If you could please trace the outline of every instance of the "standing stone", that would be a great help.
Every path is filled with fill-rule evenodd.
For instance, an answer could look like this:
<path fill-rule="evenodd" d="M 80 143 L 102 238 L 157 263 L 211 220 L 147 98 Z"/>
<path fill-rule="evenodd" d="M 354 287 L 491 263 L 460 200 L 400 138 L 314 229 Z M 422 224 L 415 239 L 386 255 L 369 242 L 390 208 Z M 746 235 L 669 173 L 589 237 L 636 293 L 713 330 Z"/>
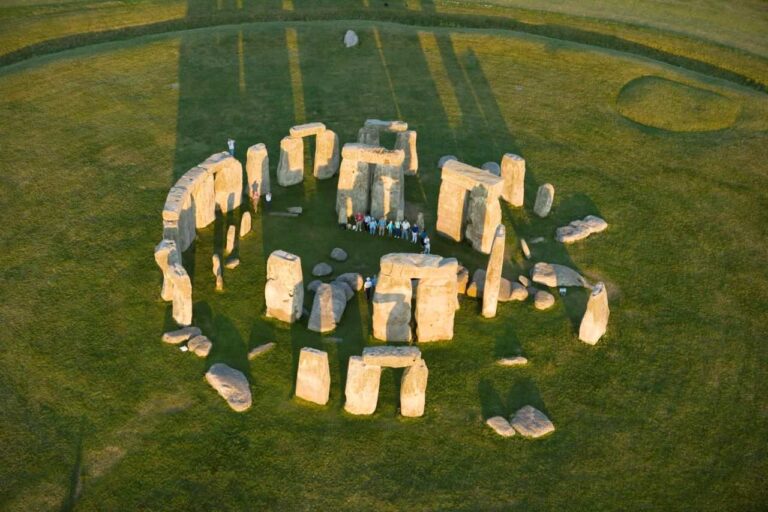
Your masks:
<path fill-rule="evenodd" d="M 216 291 L 223 291 L 223 280 L 221 260 L 219 254 L 214 254 L 212 257 L 212 272 L 216 280 L 216 285 L 215 287 Z"/>
<path fill-rule="evenodd" d="M 269 255 L 267 262 L 267 280 L 265 288 L 265 297 L 268 317 L 273 317 L 285 322 L 292 323 L 301 318 L 304 297 L 303 278 L 300 257 L 281 250 L 277 250 Z"/>
<path fill-rule="evenodd" d="M 579 339 L 584 342 L 592 345 L 596 344 L 606 331 L 610 312 L 609 310 L 607 292 L 605 285 L 600 281 L 593 288 L 587 303 L 587 307 L 581 322 L 579 332 Z"/>
<path fill-rule="evenodd" d="M 501 210 L 497 198 L 489 197 L 487 188 L 481 187 L 475 187 L 470 194 L 470 199 L 468 209 L 468 213 L 467 226 L 465 232 L 466 237 L 472 244 L 474 249 L 485 254 L 489 254 L 495 235 L 495 227 L 501 223 Z"/>
<path fill-rule="evenodd" d="M 339 286 L 324 283 L 319 286 L 315 294 L 311 313 L 308 325 L 308 329 L 319 333 L 329 332 L 335 329 L 340 321 L 346 306 L 347 299 L 345 291 Z"/>
<path fill-rule="evenodd" d="M 463 240 L 463 233 L 462 231 L 464 219 L 466 190 L 458 184 L 443 179 L 439 190 L 436 229 L 439 233 L 457 242 Z"/>
<path fill-rule="evenodd" d="M 378 280 L 373 299 L 373 334 L 376 338 L 387 341 L 408 342 L 412 340 L 411 326 L 410 328 L 411 312 L 412 288 L 411 279 L 382 275 Z"/>
<path fill-rule="evenodd" d="M 418 174 L 418 158 L 416 146 L 417 136 L 416 131 L 410 130 L 397 133 L 394 149 L 400 149 L 404 151 L 405 155 L 403 165 L 404 174 L 408 176 L 414 176 Z"/>
<path fill-rule="evenodd" d="M 536 438 L 543 436 L 555 430 L 554 426 L 547 416 L 543 413 L 530 405 L 526 405 L 517 411 L 510 423 L 518 433 L 525 437 Z"/>
<path fill-rule="evenodd" d="M 420 279 L 416 291 L 416 301 L 415 314 L 417 339 L 421 343 L 442 340 L 449 340 L 453 338 L 453 332 L 457 292 L 456 270 L 451 270 L 450 274 L 437 277 Z M 458 266 L 455 259 L 451 259 L 457 270 Z"/>
<path fill-rule="evenodd" d="M 269 170 L 269 160 L 266 147 L 263 143 L 259 143 L 248 148 L 246 164 L 246 172 L 248 185 L 247 190 L 248 196 L 251 197 L 254 192 L 258 192 L 262 196 L 271 192 Z M 254 211 L 256 211 L 257 205 L 253 205 Z"/>
<path fill-rule="evenodd" d="M 236 228 L 234 225 L 230 225 L 227 230 L 225 251 L 224 252 L 225 256 L 231 254 L 234 249 L 236 233 Z"/>
<path fill-rule="evenodd" d="M 401 382 L 400 407 L 402 416 L 409 417 L 419 417 L 424 414 L 426 391 L 428 376 L 428 369 L 424 360 L 420 359 L 413 365 L 406 368 L 403 374 Z"/>
<path fill-rule="evenodd" d="M 303 149 L 303 138 L 288 136 L 282 139 L 280 144 L 281 152 L 277 172 L 277 180 L 278 184 L 285 187 L 297 184 L 303 181 L 303 166 L 304 162 Z"/>
<path fill-rule="evenodd" d="M 339 139 L 337 134 L 331 130 L 326 130 L 317 134 L 316 141 L 316 147 L 314 159 L 313 174 L 317 179 L 328 179 L 335 175 L 339 169 Z"/>
<path fill-rule="evenodd" d="M 504 181 L 504 185 L 502 195 L 503 199 L 513 206 L 522 208 L 524 200 L 525 160 L 517 155 L 508 153 L 503 156 L 501 166 L 501 176 Z"/>
<path fill-rule="evenodd" d="M 206 169 L 199 167 L 195 167 L 184 175 L 186 177 L 193 176 L 194 182 L 191 189 L 191 193 L 195 212 L 195 223 L 197 229 L 201 229 L 212 223 L 215 219 L 216 204 L 215 185 L 214 175 Z"/>
<path fill-rule="evenodd" d="M 467 268 L 463 266 L 459 266 L 457 272 L 457 294 L 466 294 L 469 281 L 469 272 Z"/>
<path fill-rule="evenodd" d="M 241 218 L 240 229 L 240 238 L 244 237 L 251 231 L 252 225 L 251 213 L 247 211 L 243 213 Z"/>
<path fill-rule="evenodd" d="M 534 213 L 540 217 L 543 218 L 547 217 L 550 212 L 553 202 L 555 190 L 553 185 L 547 183 L 540 186 L 538 190 L 534 207 Z"/>
<path fill-rule="evenodd" d="M 337 189 L 336 211 L 345 211 L 346 217 L 349 217 L 356 213 L 364 213 L 369 211 L 369 205 L 371 178 L 370 163 L 361 160 L 361 151 L 364 146 L 360 144 L 345 144 L 342 150 L 342 158 Z"/>
<path fill-rule="evenodd" d="M 499 224 L 497 228 L 486 270 L 483 292 L 482 315 L 486 318 L 492 318 L 496 316 L 497 307 L 500 288 L 501 275 L 503 266 L 505 242 L 505 228 L 503 224 Z"/>
<path fill-rule="evenodd" d="M 358 132 L 358 142 L 362 144 L 373 146 L 380 146 L 380 140 L 379 129 L 374 126 L 363 126 Z"/>
<path fill-rule="evenodd" d="M 366 364 L 361 356 L 351 356 L 349 360 L 345 393 L 346 400 L 344 408 L 348 413 L 358 415 L 368 415 L 374 413 L 377 405 L 380 384 L 381 366 L 376 365 Z"/>
<path fill-rule="evenodd" d="M 248 381 L 243 373 L 222 363 L 216 363 L 211 366 L 205 376 L 206 380 L 227 402 L 232 409 L 238 412 L 242 412 L 250 408 L 252 403 L 252 399 Z"/>
<path fill-rule="evenodd" d="M 296 383 L 296 396 L 305 400 L 319 404 L 324 405 L 328 402 L 330 390 L 330 370 L 327 352 L 322 351 L 312 348 L 306 347 L 301 349 L 300 353 Z"/>
<path fill-rule="evenodd" d="M 350 48 L 356 46 L 359 41 L 358 35 L 351 29 L 346 31 L 344 38 L 344 44 L 346 48 Z"/>
<path fill-rule="evenodd" d="M 453 160 L 458 161 L 457 157 L 453 155 L 444 155 L 439 159 L 438 164 L 438 169 L 442 169 L 445 164 L 449 161 Z"/>
<path fill-rule="evenodd" d="M 492 174 L 499 176 L 501 175 L 501 172 L 499 164 L 495 162 L 486 162 L 480 167 L 483 169 L 488 171 Z"/>
<path fill-rule="evenodd" d="M 234 210 L 240 206 L 242 201 L 243 183 L 243 173 L 242 164 L 232 156 L 225 152 L 212 156 L 200 166 L 211 165 L 214 173 L 214 183 L 216 207 L 223 213 L 227 213 Z"/>
<path fill-rule="evenodd" d="M 176 263 L 170 267 L 169 276 L 172 283 L 173 294 L 172 315 L 175 321 L 182 327 L 191 325 L 192 321 L 192 285 L 189 276 L 184 268 L 181 264 Z"/>
<path fill-rule="evenodd" d="M 171 240 L 163 239 L 155 248 L 154 256 L 157 264 L 163 274 L 163 282 L 161 290 L 161 298 L 166 301 L 173 301 L 173 283 L 171 273 L 171 267 L 175 264 L 181 265 L 181 261 L 180 256 L 176 248 L 176 243 Z"/>

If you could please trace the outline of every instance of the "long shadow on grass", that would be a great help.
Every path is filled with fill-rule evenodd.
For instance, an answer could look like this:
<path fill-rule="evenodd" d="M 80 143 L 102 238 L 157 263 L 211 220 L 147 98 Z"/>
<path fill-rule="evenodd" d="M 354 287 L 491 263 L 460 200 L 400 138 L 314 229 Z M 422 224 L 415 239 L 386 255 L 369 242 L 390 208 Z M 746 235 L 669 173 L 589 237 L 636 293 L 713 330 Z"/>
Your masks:
<path fill-rule="evenodd" d="M 539 390 L 533 380 L 528 377 L 516 377 L 504 395 L 497 390 L 493 382 L 488 379 L 481 379 L 478 385 L 478 393 L 481 405 L 481 411 L 484 419 L 496 416 L 501 416 L 508 418 L 514 415 L 517 410 L 526 405 L 530 405 L 550 416 L 542 398 Z"/>
<path fill-rule="evenodd" d="M 81 478 L 83 453 L 83 428 L 81 422 L 80 431 L 78 434 L 77 444 L 75 450 L 75 460 L 69 475 L 67 489 L 67 493 L 60 507 L 60 512 L 71 512 L 75 507 L 77 501 L 83 489 Z"/>

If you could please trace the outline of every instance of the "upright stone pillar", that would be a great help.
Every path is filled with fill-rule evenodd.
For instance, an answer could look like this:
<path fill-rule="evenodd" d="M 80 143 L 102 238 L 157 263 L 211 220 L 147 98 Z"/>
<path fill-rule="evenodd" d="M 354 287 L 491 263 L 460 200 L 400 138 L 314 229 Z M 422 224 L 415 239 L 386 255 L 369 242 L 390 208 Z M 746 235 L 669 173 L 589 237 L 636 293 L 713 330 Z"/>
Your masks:
<path fill-rule="evenodd" d="M 173 301 L 173 277 L 171 271 L 172 265 L 181 265 L 180 255 L 176 247 L 176 242 L 164 238 L 155 248 L 154 254 L 156 263 L 163 273 L 163 282 L 161 290 L 161 298 L 166 301 Z"/>
<path fill-rule="evenodd" d="M 395 219 L 398 211 L 402 209 L 401 199 L 403 188 L 403 183 L 402 166 L 398 165 L 376 164 L 374 171 L 373 183 L 371 193 L 371 204 L 370 209 L 371 215 L 378 219 L 382 217 Z"/>
<path fill-rule="evenodd" d="M 380 142 L 379 129 L 374 126 L 365 126 L 359 129 L 358 136 L 358 142 L 362 144 L 373 146 L 379 146 Z"/>
<path fill-rule="evenodd" d="M 330 389 L 330 372 L 327 352 L 322 351 L 312 348 L 306 347 L 301 349 L 300 353 L 296 383 L 296 396 L 305 400 L 319 404 L 324 405 L 328 402 Z"/>
<path fill-rule="evenodd" d="M 503 224 L 499 224 L 496 230 L 495 237 L 493 241 L 485 276 L 485 283 L 483 292 L 482 315 L 486 318 L 492 318 L 496 316 L 497 306 L 499 294 L 504 255 L 505 241 L 505 228 Z"/>
<path fill-rule="evenodd" d="M 396 138 L 395 149 L 400 149 L 404 150 L 405 154 L 403 165 L 404 174 L 410 176 L 415 176 L 418 172 L 418 157 L 416 145 L 417 141 L 417 132 L 413 130 L 402 131 L 397 133 Z"/>
<path fill-rule="evenodd" d="M 555 191 L 554 186 L 548 183 L 547 183 L 540 186 L 537 192 L 537 195 L 534 206 L 534 213 L 540 217 L 544 218 L 547 217 L 550 212 L 553 202 Z"/>
<path fill-rule="evenodd" d="M 467 238 L 472 244 L 474 249 L 485 254 L 489 254 L 495 235 L 495 229 L 501 222 L 501 210 L 497 198 L 489 197 L 487 189 L 478 186 L 474 188 L 470 194 L 467 218 L 467 225 L 465 233 Z"/>
<path fill-rule="evenodd" d="M 243 185 L 243 173 L 242 164 L 232 156 L 225 156 L 213 167 L 214 177 L 214 185 L 216 201 L 216 206 L 223 214 L 234 210 L 240 206 L 242 201 Z"/>
<path fill-rule="evenodd" d="M 410 327 L 412 291 L 411 279 L 387 276 L 380 276 L 373 299 L 373 336 L 382 340 L 400 342 L 410 342 L 412 336 Z"/>
<path fill-rule="evenodd" d="M 426 391 L 428 376 L 428 369 L 424 360 L 420 359 L 412 365 L 406 368 L 401 379 L 400 407 L 402 416 L 407 417 L 419 417 L 424 414 Z"/>
<path fill-rule="evenodd" d="M 381 370 L 381 366 L 376 365 L 366 364 L 361 356 L 351 356 L 349 359 L 345 395 L 346 399 L 344 408 L 348 413 L 358 415 L 368 415 L 374 413 L 377 405 L 380 384 Z"/>
<path fill-rule="evenodd" d="M 250 198 L 255 191 L 261 195 L 265 195 L 271 191 L 269 171 L 269 160 L 266 146 L 262 143 L 258 143 L 248 148 L 246 164 L 246 172 L 248 185 L 247 191 Z"/>
<path fill-rule="evenodd" d="M 434 277 L 427 277 L 420 279 L 416 288 L 416 300 L 415 315 L 417 339 L 419 343 L 443 340 L 449 340 L 453 338 L 454 319 L 457 301 L 457 285 L 456 274 L 458 267 L 457 261 L 452 258 L 446 261 L 452 262 L 450 271 L 441 272 Z"/>
<path fill-rule="evenodd" d="M 196 168 L 203 172 L 197 173 L 192 190 L 192 198 L 194 205 L 196 229 L 201 229 L 209 225 L 215 221 L 215 216 L 216 206 L 214 176 L 204 169 Z"/>
<path fill-rule="evenodd" d="M 280 141 L 281 152 L 277 172 L 277 178 L 278 184 L 285 187 L 294 185 L 303 181 L 303 166 L 304 162 L 303 149 L 303 139 L 299 137 L 286 136 Z"/>
<path fill-rule="evenodd" d="M 316 145 L 313 174 L 318 179 L 328 179 L 335 175 L 339 169 L 339 142 L 338 135 L 331 130 L 326 130 L 316 135 Z"/>
<path fill-rule="evenodd" d="M 467 193 L 464 188 L 446 180 L 443 180 L 439 192 L 437 218 L 436 230 L 441 234 L 457 242 L 463 239 L 462 227 Z"/>
<path fill-rule="evenodd" d="M 579 335 L 579 339 L 584 342 L 592 345 L 596 344 L 606 331 L 610 312 L 609 310 L 607 292 L 605 285 L 601 282 L 595 285 L 590 295 L 585 312 L 580 325 Z"/>
<path fill-rule="evenodd" d="M 502 198 L 511 205 L 517 207 L 523 207 L 524 198 L 525 160 L 518 155 L 508 153 L 503 156 L 501 164 L 501 176 L 504 182 L 502 194 Z"/>
<path fill-rule="evenodd" d="M 345 210 L 347 217 L 351 216 L 356 213 L 365 213 L 369 211 L 370 184 L 370 167 L 368 163 L 345 157 L 342 161 L 340 171 L 337 193 L 337 202 L 336 207 L 337 211 Z"/>
<path fill-rule="evenodd" d="M 285 322 L 292 323 L 301 318 L 304 298 L 303 278 L 300 257 L 281 250 L 277 250 L 269 255 L 267 262 L 267 281 L 265 287 L 265 297 L 268 317 L 273 317 Z"/>
<path fill-rule="evenodd" d="M 192 287 L 190 278 L 183 266 L 177 263 L 172 265 L 170 269 L 170 275 L 173 286 L 173 299 L 172 315 L 175 321 L 182 327 L 191 325 L 192 319 Z"/>

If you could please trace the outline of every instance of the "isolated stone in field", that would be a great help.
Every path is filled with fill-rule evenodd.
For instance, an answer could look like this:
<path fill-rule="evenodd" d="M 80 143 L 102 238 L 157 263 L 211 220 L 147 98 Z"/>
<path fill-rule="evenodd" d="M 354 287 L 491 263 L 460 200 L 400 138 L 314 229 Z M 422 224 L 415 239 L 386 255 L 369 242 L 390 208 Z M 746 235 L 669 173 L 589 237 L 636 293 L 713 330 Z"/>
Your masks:
<path fill-rule="evenodd" d="M 502 269 L 504 258 L 505 236 L 506 231 L 503 224 L 499 224 L 496 229 L 496 232 L 486 270 L 483 292 L 482 315 L 486 318 L 492 318 L 496 316 L 500 287 Z"/>
<path fill-rule="evenodd" d="M 344 38 L 344 43 L 345 47 L 350 48 L 358 45 L 359 39 L 356 32 L 350 29 L 346 31 Z"/>
<path fill-rule="evenodd" d="M 601 281 L 594 286 L 588 300 L 586 309 L 581 322 L 579 332 L 579 339 L 584 342 L 592 345 L 596 344 L 606 331 L 610 312 L 609 309 L 607 291 L 604 284 Z"/>
<path fill-rule="evenodd" d="M 314 292 L 318 291 L 317 290 L 323 283 L 321 280 L 317 279 L 312 281 L 307 285 L 308 292 L 309 291 Z"/>
<path fill-rule="evenodd" d="M 240 238 L 244 238 L 251 231 L 252 227 L 252 220 L 250 212 L 245 211 L 242 215 L 240 225 L 240 235 L 239 233 Z"/>
<path fill-rule="evenodd" d="M 247 356 L 249 360 L 253 360 L 260 355 L 269 351 L 273 349 L 276 345 L 273 341 L 265 344 L 261 345 L 250 350 Z"/>
<path fill-rule="evenodd" d="M 442 157 L 441 157 L 438 162 L 438 168 L 441 170 L 445 163 L 446 163 L 451 160 L 458 160 L 457 156 L 451 155 L 446 155 Z"/>
<path fill-rule="evenodd" d="M 555 191 L 554 186 L 548 183 L 547 183 L 540 186 L 537 192 L 534 208 L 534 213 L 543 218 L 549 215 L 553 202 Z"/>
<path fill-rule="evenodd" d="M 418 157 L 416 144 L 417 140 L 417 135 L 416 131 L 410 130 L 397 133 L 394 149 L 404 150 L 404 160 L 402 165 L 405 175 L 414 176 L 418 174 Z"/>
<path fill-rule="evenodd" d="M 313 305 L 308 324 L 308 329 L 317 332 L 328 332 L 335 329 L 343 314 L 347 301 L 345 293 L 342 288 L 329 284 L 321 284 L 316 291 L 314 298 Z"/>
<path fill-rule="evenodd" d="M 540 262 L 535 264 L 531 271 L 531 278 L 533 282 L 539 283 L 552 288 L 559 287 L 588 287 L 589 285 L 585 278 L 574 270 L 563 265 Z"/>
<path fill-rule="evenodd" d="M 515 356 L 517 357 L 504 358 L 497 360 L 497 364 L 503 366 L 520 366 L 527 365 L 528 361 L 527 358 L 520 356 Z"/>
<path fill-rule="evenodd" d="M 486 424 L 494 430 L 498 434 L 503 437 L 511 437 L 515 435 L 515 431 L 514 429 L 507 420 L 507 419 L 501 416 L 497 416 L 486 419 Z"/>
<path fill-rule="evenodd" d="M 224 252 L 225 256 L 231 254 L 234 249 L 236 233 L 236 228 L 234 225 L 230 225 L 227 230 L 225 251 Z"/>
<path fill-rule="evenodd" d="M 380 384 L 381 366 L 369 364 L 366 364 L 361 356 L 351 356 L 349 359 L 345 395 L 346 399 L 344 408 L 348 413 L 358 415 L 364 415 L 373 414 L 376 408 Z"/>
<path fill-rule="evenodd" d="M 416 363 L 421 357 L 421 352 L 416 346 L 390 346 L 384 346 L 364 347 L 362 357 L 365 364 L 394 368 L 400 368 L 410 366 Z"/>
<path fill-rule="evenodd" d="M 304 297 L 303 278 L 301 267 L 301 261 L 299 257 L 285 251 L 278 250 L 271 253 L 267 261 L 267 282 L 265 288 L 265 297 L 268 317 L 273 317 L 286 322 L 291 323 L 301 318 Z"/>
<path fill-rule="evenodd" d="M 245 375 L 241 372 L 222 363 L 216 363 L 210 367 L 205 376 L 207 381 L 227 402 L 232 409 L 238 412 L 242 412 L 250 408 L 252 401 L 249 385 Z"/>
<path fill-rule="evenodd" d="M 363 289 L 364 284 L 364 280 L 361 274 L 357 273 L 344 273 L 335 278 L 336 281 L 342 281 L 347 283 L 354 291 L 358 292 Z"/>
<path fill-rule="evenodd" d="M 212 343 L 206 336 L 202 335 L 198 335 L 190 339 L 187 344 L 188 349 L 192 352 L 199 357 L 207 357 L 212 347 Z"/>
<path fill-rule="evenodd" d="M 192 326 L 188 326 L 180 329 L 164 333 L 162 337 L 162 341 L 166 343 L 173 344 L 178 344 L 182 343 L 186 341 L 192 337 L 197 336 L 201 334 L 201 330 L 197 327 Z"/>
<path fill-rule="evenodd" d="M 428 369 L 424 360 L 419 360 L 405 369 L 401 380 L 400 403 L 400 411 L 402 416 L 407 417 L 419 417 L 423 415 L 425 406 L 426 391 L 428 376 Z"/>
<path fill-rule="evenodd" d="M 469 272 L 467 268 L 463 266 L 459 266 L 458 269 L 456 279 L 457 277 L 457 293 L 462 294 L 466 294 L 469 281 Z"/>
<path fill-rule="evenodd" d="M 484 162 L 486 163 L 482 164 L 481 168 L 497 176 L 501 176 L 501 170 L 499 164 L 495 162 Z"/>
<path fill-rule="evenodd" d="M 327 352 L 322 351 L 312 348 L 306 347 L 301 349 L 300 353 L 296 385 L 296 396 L 305 400 L 319 404 L 324 405 L 328 402 L 330 389 L 330 372 Z"/>
<path fill-rule="evenodd" d="M 285 187 L 297 184 L 303 181 L 303 166 L 304 162 L 303 151 L 303 139 L 300 137 L 287 136 L 282 139 L 280 145 L 281 152 L 277 172 L 277 178 L 278 184 Z"/>
<path fill-rule="evenodd" d="M 525 239 L 519 239 L 521 250 L 523 254 L 526 259 L 530 259 L 531 255 L 530 249 Z"/>
<path fill-rule="evenodd" d="M 534 305 L 536 309 L 541 310 L 546 310 L 550 308 L 554 305 L 555 301 L 555 297 L 550 293 L 546 291 L 542 290 L 538 290 L 534 297 Z"/>
<path fill-rule="evenodd" d="M 582 220 L 574 220 L 567 226 L 557 228 L 555 239 L 559 242 L 567 244 L 575 242 L 584 239 L 594 233 L 598 233 L 606 229 L 608 225 L 606 221 L 596 216 L 589 215 Z"/>
<path fill-rule="evenodd" d="M 232 257 L 232 258 L 227 259 L 225 262 L 225 268 L 230 269 L 234 269 L 238 267 L 240 263 L 240 259 Z"/>
<path fill-rule="evenodd" d="M 295 215 L 301 215 L 304 209 L 300 206 L 293 206 L 291 207 L 286 208 L 287 213 Z"/>
<path fill-rule="evenodd" d="M 252 198 L 254 192 L 258 192 L 261 197 L 271 192 L 269 169 L 269 160 L 266 147 L 263 143 L 259 143 L 248 148 L 247 152 L 246 169 L 246 174 L 248 185 L 247 190 L 248 196 Z M 253 204 L 254 211 L 257 211 L 257 205 Z"/>
<path fill-rule="evenodd" d="M 508 153 L 503 156 L 501 164 L 501 176 L 504 181 L 502 196 L 503 199 L 513 206 L 522 208 L 524 200 L 525 160 L 518 155 Z"/>
<path fill-rule="evenodd" d="M 333 272 L 333 268 L 328 264 L 324 262 L 320 262 L 313 267 L 312 274 L 317 277 L 321 277 L 329 275 Z"/>
<path fill-rule="evenodd" d="M 347 252 L 342 249 L 337 247 L 332 250 L 330 254 L 331 259 L 342 262 L 345 261 L 348 257 Z"/>
<path fill-rule="evenodd" d="M 517 411 L 510 423 L 519 434 L 525 437 L 532 438 L 537 438 L 545 435 L 555 430 L 554 425 L 545 414 L 530 405 L 526 405 Z"/>

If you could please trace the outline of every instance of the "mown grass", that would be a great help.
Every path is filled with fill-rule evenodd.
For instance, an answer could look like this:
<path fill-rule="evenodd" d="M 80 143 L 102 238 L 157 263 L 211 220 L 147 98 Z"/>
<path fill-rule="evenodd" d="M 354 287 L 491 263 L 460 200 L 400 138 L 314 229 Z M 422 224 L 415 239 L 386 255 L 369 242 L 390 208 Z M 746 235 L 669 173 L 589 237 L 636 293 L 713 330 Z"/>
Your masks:
<path fill-rule="evenodd" d="M 637 509 L 758 510 L 766 503 L 766 284 L 764 243 L 768 105 L 764 94 L 647 60 L 550 39 L 488 30 L 432 29 L 362 21 L 248 24 L 90 47 L 19 64 L 0 73 L 0 145 L 2 153 L 0 287 L 0 406 L 0 508 L 11 510 L 206 510 L 299 509 L 598 510 Z M 496 319 L 481 319 L 477 300 L 462 299 L 454 340 L 421 347 L 430 369 L 426 416 L 410 421 L 397 416 L 397 371 L 384 372 L 378 411 L 368 419 L 343 414 L 342 384 L 346 359 L 370 342 L 370 310 L 362 297 L 350 303 L 333 345 L 300 324 L 289 327 L 263 318 L 264 265 L 268 254 L 279 247 L 301 255 L 305 275 L 337 245 L 352 254 L 336 271 L 375 272 L 380 254 L 410 249 L 408 244 L 338 230 L 333 212 L 334 180 L 275 190 L 275 208 L 302 204 L 306 213 L 298 219 L 257 216 L 254 233 L 240 243 L 241 267 L 225 274 L 226 292 L 215 294 L 209 264 L 224 231 L 221 223 L 204 231 L 185 261 L 194 276 L 196 321 L 214 341 L 214 350 L 205 362 L 158 341 L 171 322 L 168 305 L 158 299 L 160 276 L 151 255 L 161 233 L 159 212 L 168 188 L 180 174 L 236 137 L 241 159 L 248 144 L 266 142 L 275 168 L 279 142 L 297 113 L 285 29 L 296 30 L 305 119 L 323 121 L 350 142 L 365 117 L 404 118 L 419 132 L 420 176 L 407 179 L 407 201 L 434 226 L 439 175 L 434 164 L 445 153 L 477 165 L 515 151 L 527 158 L 526 209 L 504 211 L 508 234 L 505 276 L 513 278 L 530 267 L 518 250 L 517 237 L 546 236 L 547 242 L 533 247 L 533 260 L 564 263 L 609 286 L 612 312 L 608 335 L 594 348 L 578 342 L 574 329 L 586 297 L 571 292 L 549 312 L 538 312 L 528 303 L 503 304 Z M 627 82 L 649 74 L 721 94 L 742 107 L 736 124 L 712 133 L 666 133 L 629 122 L 616 111 L 616 97 Z M 305 345 L 328 349 L 332 365 L 332 398 L 328 407 L 310 407 L 291 398 L 297 351 Z M 497 438 L 482 422 L 488 415 L 510 413 L 527 402 L 544 410 L 559 428 L 553 436 L 533 442 Z M 244 370 L 251 380 L 254 405 L 246 414 L 234 414 L 201 378 L 206 368 L 219 360 Z M 605 232 L 569 248 L 550 241 L 555 227 L 588 214 L 602 215 L 612 226 Z M 539 183 L 552 182 L 557 190 L 552 217 L 540 220 L 529 211 Z M 433 253 L 456 256 L 473 270 L 487 258 L 433 235 Z M 496 358 L 519 353 L 529 358 L 531 366 L 514 369 L 495 367 Z M 245 356 L 249 348 L 274 339 L 278 348 L 250 364 Z M 360 33 L 361 47 L 346 51 L 338 41 L 350 25 Z"/>

